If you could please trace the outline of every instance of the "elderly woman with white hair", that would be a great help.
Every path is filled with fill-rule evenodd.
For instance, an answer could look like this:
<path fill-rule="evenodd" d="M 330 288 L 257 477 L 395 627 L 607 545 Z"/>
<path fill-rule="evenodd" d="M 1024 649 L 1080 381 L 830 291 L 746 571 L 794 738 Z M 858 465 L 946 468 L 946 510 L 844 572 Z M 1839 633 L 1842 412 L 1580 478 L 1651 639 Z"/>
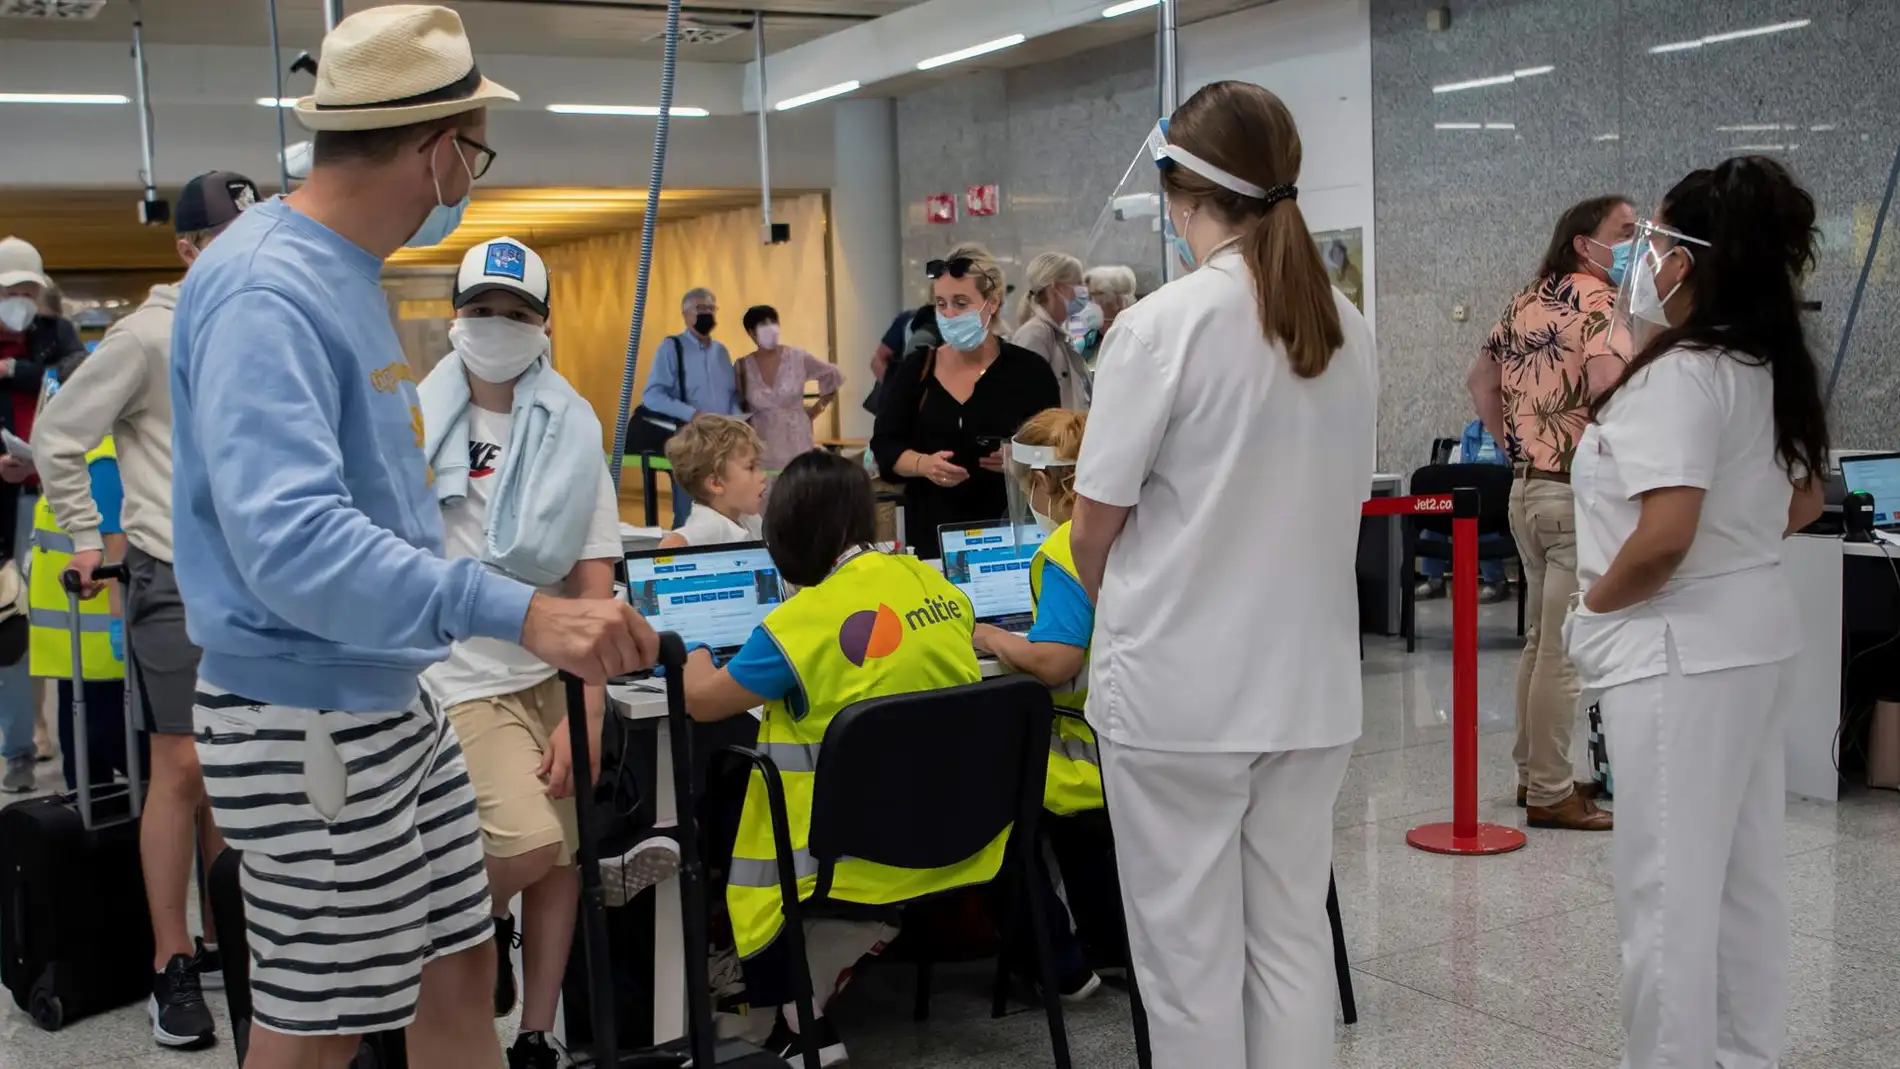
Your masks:
<path fill-rule="evenodd" d="M 696 287 L 682 297 L 681 310 L 686 330 L 663 339 L 652 356 L 641 408 L 684 423 L 703 412 L 744 418 L 738 389 L 731 355 L 724 345 L 711 337 L 716 324 L 717 298 L 708 288 Z M 673 483 L 674 528 L 682 527 L 693 503 L 683 486 Z"/>
<path fill-rule="evenodd" d="M 1076 257 L 1056 252 L 1044 252 L 1033 258 L 1028 265 L 1017 317 L 1020 324 L 1009 338 L 1011 343 L 1042 356 L 1056 376 L 1061 390 L 1060 408 L 1075 411 L 1088 410 L 1092 389 L 1090 371 L 1080 352 L 1071 342 L 1068 323 L 1089 305 L 1083 290 L 1082 264 Z"/>

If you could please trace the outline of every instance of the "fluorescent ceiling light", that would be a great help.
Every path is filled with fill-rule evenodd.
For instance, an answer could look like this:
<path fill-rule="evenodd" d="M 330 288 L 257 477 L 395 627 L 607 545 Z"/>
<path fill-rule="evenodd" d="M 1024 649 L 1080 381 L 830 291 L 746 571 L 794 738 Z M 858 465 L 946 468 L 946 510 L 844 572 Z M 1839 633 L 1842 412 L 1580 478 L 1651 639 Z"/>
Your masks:
<path fill-rule="evenodd" d="M 267 107 L 294 108 L 298 100 L 294 97 L 284 97 L 280 98 L 266 97 L 260 97 L 255 100 L 256 105 Z"/>
<path fill-rule="evenodd" d="M 1511 122 L 1487 122 L 1482 125 L 1485 130 L 1515 131 L 1515 124 Z"/>
<path fill-rule="evenodd" d="M 1651 47 L 1648 51 L 1654 55 L 1698 49 L 1706 45 L 1785 32 L 1807 27 L 1812 23 L 1808 18 L 1703 36 L 1697 39 L 1669 43 Z"/>
<path fill-rule="evenodd" d="M 1593 137 L 1592 140 L 1598 142 L 1611 142 L 1620 141 L 1620 134 L 1616 133 L 1605 133 Z"/>
<path fill-rule="evenodd" d="M 582 104 L 556 103 L 545 106 L 547 111 L 559 114 L 605 116 L 657 117 L 661 113 L 658 106 L 638 105 Z M 670 110 L 670 116 L 694 118 L 709 116 L 709 111 L 703 108 L 675 105 Z"/>
<path fill-rule="evenodd" d="M 1027 39 L 1024 34 L 1016 33 L 956 51 L 928 58 L 915 64 L 917 70 L 927 70 L 998 51 L 1019 45 Z"/>
<path fill-rule="evenodd" d="M 1833 123 L 1811 125 L 1808 129 L 1812 132 L 1830 132 L 1838 129 L 1838 125 Z"/>
<path fill-rule="evenodd" d="M 1482 130 L 1485 124 L 1477 122 L 1439 122 L 1434 124 L 1434 130 Z"/>
<path fill-rule="evenodd" d="M 862 86 L 858 80 L 851 80 L 779 101 L 774 107 L 779 111 L 788 110 L 819 101 L 854 92 Z"/>
<path fill-rule="evenodd" d="M 124 105 L 130 102 L 127 96 L 120 94 L 19 93 L 0 92 L 0 104 Z"/>
<path fill-rule="evenodd" d="M 1554 65 L 1543 65 L 1519 69 L 1508 74 L 1478 78 L 1458 82 L 1435 85 L 1432 90 L 1434 94 L 1440 94 L 1478 88 L 1510 84 L 1519 79 L 1547 75 L 1556 69 Z"/>
<path fill-rule="evenodd" d="M 1782 152 L 1798 149 L 1798 144 L 1746 144 L 1729 146 L 1725 151 L 1734 152 Z"/>
<path fill-rule="evenodd" d="M 1125 2 L 1117 3 L 1104 9 L 1101 14 L 1102 18 L 1113 18 L 1136 11 L 1153 7 L 1159 4 L 1161 0 L 1125 0 Z"/>
<path fill-rule="evenodd" d="M 1718 132 L 1770 132 L 1784 130 L 1797 130 L 1797 126 L 1790 124 L 1766 123 L 1755 123 L 1753 124 L 1739 124 L 1721 125 L 1714 128 Z"/>

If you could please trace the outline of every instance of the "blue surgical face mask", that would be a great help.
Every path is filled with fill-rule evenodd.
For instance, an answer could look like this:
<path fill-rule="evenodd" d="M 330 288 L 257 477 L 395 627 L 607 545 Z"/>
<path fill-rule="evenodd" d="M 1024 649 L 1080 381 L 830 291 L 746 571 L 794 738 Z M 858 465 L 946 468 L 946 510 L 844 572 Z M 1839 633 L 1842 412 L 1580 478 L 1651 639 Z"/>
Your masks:
<path fill-rule="evenodd" d="M 1631 261 L 1634 245 L 1633 240 L 1627 240 L 1611 245 L 1600 242 L 1592 238 L 1585 238 L 1591 243 L 1610 250 L 1612 257 L 1611 265 L 1607 269 L 1608 279 L 1613 286 L 1621 287 Z"/>
<path fill-rule="evenodd" d="M 1077 294 L 1070 299 L 1067 306 L 1067 316 L 1072 318 L 1082 314 L 1091 304 L 1086 294 Z"/>
<path fill-rule="evenodd" d="M 1184 266 L 1191 271 L 1198 267 L 1198 261 L 1190 245 L 1174 225 L 1171 216 L 1164 216 L 1164 228 L 1167 241 Z M 1188 219 L 1191 220 L 1192 210 L 1188 214 Z"/>
<path fill-rule="evenodd" d="M 437 203 L 415 233 L 404 243 L 406 247 L 429 247 L 437 245 L 447 238 L 459 225 L 470 201 L 468 193 L 453 204 L 443 204 L 440 184 L 435 162 L 436 156 L 432 149 L 430 161 L 432 182 L 435 188 Z M 468 174 L 471 189 L 474 180 L 467 161 L 458 145 L 452 139 L 448 141 L 452 152 Z"/>
<path fill-rule="evenodd" d="M 987 326 L 980 312 L 974 310 L 957 316 L 945 316 L 941 310 L 936 313 L 939 331 L 945 342 L 962 352 L 974 351 L 983 345 L 988 335 Z"/>

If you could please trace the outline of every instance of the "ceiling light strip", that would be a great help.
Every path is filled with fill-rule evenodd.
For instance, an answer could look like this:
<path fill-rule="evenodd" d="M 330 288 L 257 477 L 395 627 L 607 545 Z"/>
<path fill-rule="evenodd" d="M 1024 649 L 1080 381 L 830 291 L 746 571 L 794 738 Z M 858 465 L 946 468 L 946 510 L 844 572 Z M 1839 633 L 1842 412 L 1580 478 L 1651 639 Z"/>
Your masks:
<path fill-rule="evenodd" d="M 784 111 L 856 91 L 861 87 L 861 83 L 855 79 L 782 100 L 774 105 L 775 110 Z"/>
<path fill-rule="evenodd" d="M 1110 19 L 1129 13 L 1154 7 L 1159 4 L 1161 0 L 1125 0 L 1125 2 L 1117 3 L 1104 9 L 1101 13 L 1101 18 Z"/>
<path fill-rule="evenodd" d="M 0 104 L 79 105 L 122 105 L 130 102 L 130 98 L 122 94 L 35 93 L 15 92 L 0 92 Z"/>
<path fill-rule="evenodd" d="M 548 104 L 545 109 L 551 113 L 572 115 L 603 116 L 659 117 L 660 111 L 659 106 L 573 103 Z M 699 118 L 708 117 L 711 113 L 705 108 L 675 105 L 669 110 L 672 117 Z"/>
<path fill-rule="evenodd" d="M 952 52 L 928 58 L 917 63 L 916 70 L 928 70 L 1010 48 L 1023 43 L 1026 39 L 1024 34 L 1016 33 Z"/>
<path fill-rule="evenodd" d="M 1654 55 L 1699 49 L 1708 45 L 1780 33 L 1805 28 L 1811 25 L 1811 19 L 1798 19 L 1784 22 L 1707 35 L 1692 40 L 1673 42 L 1651 47 L 1647 50 Z"/>

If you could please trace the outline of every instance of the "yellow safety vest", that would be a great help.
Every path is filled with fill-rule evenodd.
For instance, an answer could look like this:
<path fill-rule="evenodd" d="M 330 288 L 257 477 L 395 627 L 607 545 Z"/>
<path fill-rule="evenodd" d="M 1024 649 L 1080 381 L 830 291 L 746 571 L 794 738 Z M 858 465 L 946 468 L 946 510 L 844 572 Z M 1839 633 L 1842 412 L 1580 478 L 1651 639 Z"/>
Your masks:
<path fill-rule="evenodd" d="M 865 699 L 964 685 L 982 678 L 971 641 L 975 616 L 968 597 L 935 570 L 913 558 L 866 551 L 849 560 L 819 585 L 802 590 L 770 613 L 763 624 L 798 677 L 803 709 L 784 699 L 766 703 L 757 749 L 773 759 L 781 773 L 801 902 L 817 893 L 820 866 L 807 852 L 817 759 L 829 722 L 846 707 Z M 726 896 L 738 954 L 749 959 L 771 946 L 784 922 L 771 818 L 761 772 L 752 772 L 735 843 Z M 953 866 L 927 870 L 896 868 L 857 859 L 841 859 L 830 867 L 827 896 L 834 901 L 884 906 L 994 879 L 1005 856 L 1007 829 L 977 854 Z"/>
<path fill-rule="evenodd" d="M 1052 699 L 1059 711 L 1053 722 L 1044 799 L 1045 808 L 1061 816 L 1105 807 L 1096 735 L 1082 717 L 1087 697 L 1088 662 L 1086 658 L 1076 678 L 1052 690 Z M 1039 607 L 1045 567 L 1052 564 L 1073 579 L 1078 579 L 1071 548 L 1071 525 L 1065 522 L 1049 535 L 1032 560 L 1030 570 L 1031 602 Z"/>
<path fill-rule="evenodd" d="M 59 579 L 74 553 L 74 540 L 59 527 L 44 494 L 35 505 L 29 573 L 30 671 L 32 676 L 69 679 L 73 676 L 70 599 Z M 90 681 L 123 680 L 125 664 L 112 653 L 109 632 L 111 619 L 108 593 L 103 591 L 78 603 L 83 678 Z M 114 440 L 108 435 L 99 446 L 86 454 L 87 465 L 102 459 L 116 459 Z"/>

